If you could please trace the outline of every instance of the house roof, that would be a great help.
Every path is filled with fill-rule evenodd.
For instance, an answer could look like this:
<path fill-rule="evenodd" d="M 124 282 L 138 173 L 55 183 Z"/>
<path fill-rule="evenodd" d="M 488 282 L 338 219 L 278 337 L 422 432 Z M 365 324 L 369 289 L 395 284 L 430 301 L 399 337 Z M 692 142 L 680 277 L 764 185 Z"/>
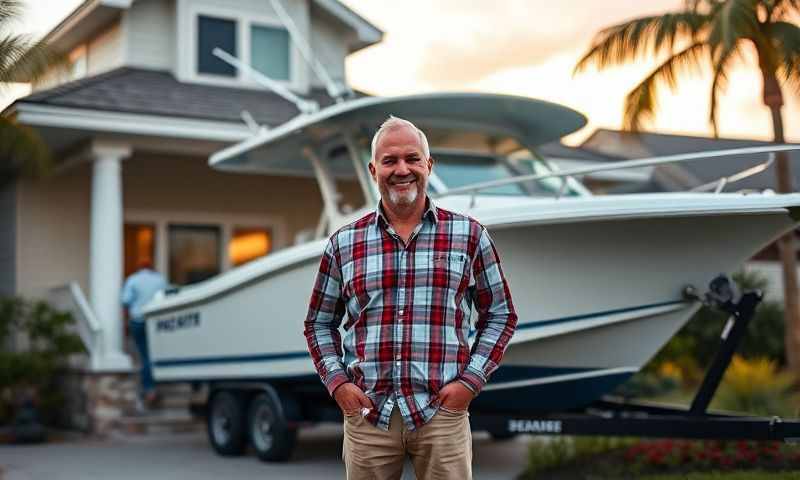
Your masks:
<path fill-rule="evenodd" d="M 558 140 L 536 147 L 537 152 L 546 158 L 555 158 L 575 160 L 606 162 L 624 160 L 615 155 L 610 155 L 599 152 L 586 149 L 582 147 L 573 147 L 565 145 Z"/>
<path fill-rule="evenodd" d="M 299 112 L 295 105 L 270 91 L 254 89 L 224 87 L 180 82 L 169 72 L 126 67 L 121 67 L 105 73 L 77 80 L 29 95 L 16 101 L 10 109 L 20 104 L 32 104 L 113 112 L 158 115 L 217 121 L 242 123 L 241 111 L 247 110 L 259 124 L 273 126 L 281 124 L 296 116 Z M 333 103 L 333 99 L 322 89 L 312 89 L 308 97 L 323 106 Z"/>
<path fill-rule="evenodd" d="M 625 158 L 639 158 L 705 151 L 739 148 L 751 146 L 768 146 L 770 142 L 743 139 L 715 138 L 646 132 L 637 133 L 603 129 L 599 129 L 583 142 L 580 147 L 588 151 Z M 658 167 L 653 178 L 664 188 L 671 190 L 689 188 L 714 181 L 724 176 L 728 176 L 769 160 L 767 154 L 754 154 L 723 157 L 707 160 L 702 160 Z M 775 165 L 773 164 L 768 170 L 730 185 L 729 190 L 775 188 Z M 787 152 L 794 166 L 793 172 L 795 191 L 800 184 L 800 151 Z"/>

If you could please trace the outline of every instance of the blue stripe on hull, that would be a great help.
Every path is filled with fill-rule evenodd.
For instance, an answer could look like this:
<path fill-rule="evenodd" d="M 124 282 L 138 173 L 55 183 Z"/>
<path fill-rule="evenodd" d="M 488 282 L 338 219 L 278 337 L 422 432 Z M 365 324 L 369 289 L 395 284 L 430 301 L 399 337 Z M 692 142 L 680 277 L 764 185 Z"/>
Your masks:
<path fill-rule="evenodd" d="M 300 358 L 310 357 L 307 350 L 270 354 L 258 354 L 235 356 L 196 357 L 190 358 L 164 359 L 153 361 L 153 367 L 169 367 L 192 366 L 214 364 L 246 363 L 272 361 L 288 360 Z M 626 308 L 604 311 L 581 315 L 529 322 L 520 322 L 517 326 L 517 330 L 541 327 L 562 323 L 577 321 L 640 310 L 686 302 L 685 299 Z M 476 331 L 471 330 L 468 336 L 473 337 Z"/>

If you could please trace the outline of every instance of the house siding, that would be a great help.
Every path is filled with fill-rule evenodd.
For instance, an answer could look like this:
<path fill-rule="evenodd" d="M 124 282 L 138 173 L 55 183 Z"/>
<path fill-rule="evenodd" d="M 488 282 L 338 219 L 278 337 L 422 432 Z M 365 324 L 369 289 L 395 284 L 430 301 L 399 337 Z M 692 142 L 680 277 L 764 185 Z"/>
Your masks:
<path fill-rule="evenodd" d="M 23 296 L 35 298 L 46 298 L 49 289 L 76 279 L 83 290 L 88 293 L 91 165 L 87 163 L 75 167 L 53 177 L 37 180 L 26 179 L 19 182 L 18 207 L 18 258 L 17 291 Z"/>
<path fill-rule="evenodd" d="M 16 214 L 16 182 L 10 182 L 0 188 L 0 296 L 10 296 L 16 293 Z"/>
<path fill-rule="evenodd" d="M 311 15 L 311 46 L 314 56 L 326 69 L 331 78 L 337 82 L 346 82 L 345 65 L 345 60 L 348 54 L 348 48 L 345 40 L 348 34 L 344 27 L 332 24 L 330 20 L 319 15 Z M 316 87 L 324 87 L 323 82 L 315 75 L 311 75 L 311 86 Z"/>
<path fill-rule="evenodd" d="M 124 57 L 122 47 L 124 42 L 123 33 L 121 22 L 117 21 L 111 25 L 107 29 L 96 36 L 87 44 L 87 76 L 92 76 L 118 67 L 124 65 Z"/>
<path fill-rule="evenodd" d="M 123 215 L 128 219 L 132 213 L 153 212 L 167 218 L 173 213 L 188 214 L 199 223 L 215 223 L 206 219 L 245 216 L 273 219 L 282 231 L 274 231 L 275 249 L 291 245 L 298 232 L 316 226 L 323 208 L 316 180 L 309 178 L 277 177 L 219 172 L 208 167 L 207 157 L 136 154 L 122 162 Z M 74 167 L 50 179 L 20 182 L 18 234 L 18 292 L 29 297 L 45 297 L 50 288 L 74 281 L 89 295 L 91 189 L 92 163 L 85 163 Z M 343 192 L 343 201 L 360 207 L 357 181 L 338 182 Z"/>
<path fill-rule="evenodd" d="M 86 67 L 85 76 L 93 76 L 121 66 L 125 64 L 125 58 L 123 50 L 124 38 L 124 30 L 121 23 L 118 19 L 87 41 L 75 47 L 70 54 L 73 58 L 81 49 L 85 49 Z M 32 85 L 33 92 L 53 87 L 83 77 L 73 77 L 72 73 L 63 68 L 56 67 L 51 69 Z"/>
<path fill-rule="evenodd" d="M 127 64 L 131 66 L 174 71 L 176 50 L 175 45 L 176 35 L 174 30 L 175 24 L 175 2 L 160 0 L 137 0 L 125 14 L 123 21 L 127 36 L 125 44 Z"/>

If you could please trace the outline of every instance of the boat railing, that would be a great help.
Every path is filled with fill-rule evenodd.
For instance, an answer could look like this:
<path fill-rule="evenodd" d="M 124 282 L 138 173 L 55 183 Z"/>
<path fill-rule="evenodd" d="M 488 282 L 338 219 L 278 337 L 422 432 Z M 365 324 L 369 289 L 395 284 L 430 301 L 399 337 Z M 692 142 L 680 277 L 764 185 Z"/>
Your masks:
<path fill-rule="evenodd" d="M 72 315 L 75 320 L 75 325 L 78 334 L 91 358 L 94 359 L 100 354 L 99 350 L 101 342 L 102 328 L 100 323 L 95 316 L 93 311 L 90 305 L 77 282 L 74 281 L 67 284 L 51 288 L 49 292 L 49 300 L 52 306 L 57 309 L 68 312 Z"/>
<path fill-rule="evenodd" d="M 536 174 L 522 175 L 508 178 L 482 182 L 446 190 L 436 195 L 438 198 L 455 195 L 472 195 L 473 197 L 483 190 L 525 182 L 535 181 L 550 178 L 562 178 L 561 186 L 555 197 L 560 198 L 564 193 L 568 185 L 567 178 L 601 172 L 697 161 L 722 157 L 769 153 L 769 160 L 732 175 L 696 187 L 691 190 L 700 192 L 714 190 L 714 193 L 721 193 L 725 186 L 743 179 L 763 172 L 773 163 L 776 152 L 800 150 L 800 145 L 773 145 L 688 153 L 640 159 L 627 160 Z"/>

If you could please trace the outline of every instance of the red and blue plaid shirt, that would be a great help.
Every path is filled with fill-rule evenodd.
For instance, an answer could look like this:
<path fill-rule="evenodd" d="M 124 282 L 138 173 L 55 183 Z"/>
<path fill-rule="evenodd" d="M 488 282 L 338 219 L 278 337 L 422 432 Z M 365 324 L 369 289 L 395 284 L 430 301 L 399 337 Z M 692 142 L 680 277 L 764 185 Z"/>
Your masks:
<path fill-rule="evenodd" d="M 391 410 L 396 403 L 409 429 L 419 428 L 432 418 L 440 405 L 438 391 L 449 382 L 460 381 L 477 394 L 500 362 L 516 326 L 517 318 L 496 250 L 486 229 L 474 219 L 438 208 L 429 199 L 422 219 L 405 244 L 386 220 L 380 207 L 332 235 L 322 257 L 303 330 L 316 369 L 330 394 L 342 383 L 351 381 L 369 396 L 375 408 L 365 416 L 373 425 L 388 431 Z M 473 303 L 478 316 L 473 347 L 469 347 L 470 317 Z M 345 315 L 343 351 L 339 327 Z"/>

